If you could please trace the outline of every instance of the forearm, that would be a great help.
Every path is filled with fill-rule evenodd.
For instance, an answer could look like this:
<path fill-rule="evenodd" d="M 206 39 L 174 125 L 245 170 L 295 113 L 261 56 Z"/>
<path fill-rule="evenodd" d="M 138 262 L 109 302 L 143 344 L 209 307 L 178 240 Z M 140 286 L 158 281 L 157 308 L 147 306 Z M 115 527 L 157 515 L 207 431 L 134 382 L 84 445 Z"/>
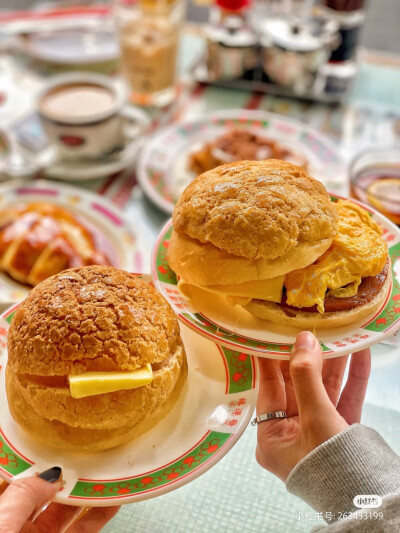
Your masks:
<path fill-rule="evenodd" d="M 317 511 L 332 514 L 332 520 L 338 519 L 340 514 L 358 511 L 352 500 L 357 495 L 378 495 L 382 497 L 395 493 L 400 492 L 400 458 L 387 444 L 377 432 L 365 426 L 355 424 L 324 443 L 307 455 L 292 471 L 287 480 L 287 489 L 305 501 Z"/>

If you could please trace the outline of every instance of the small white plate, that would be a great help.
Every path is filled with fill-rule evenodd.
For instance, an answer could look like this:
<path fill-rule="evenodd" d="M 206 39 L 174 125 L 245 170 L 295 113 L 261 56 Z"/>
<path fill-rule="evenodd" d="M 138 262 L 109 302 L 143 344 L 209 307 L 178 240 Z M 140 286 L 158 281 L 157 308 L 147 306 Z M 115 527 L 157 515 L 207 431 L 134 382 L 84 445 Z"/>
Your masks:
<path fill-rule="evenodd" d="M 322 182 L 329 191 L 346 194 L 345 172 L 342 161 L 333 143 L 322 134 L 307 125 L 277 114 L 261 111 L 251 111 L 242 109 L 210 113 L 198 118 L 178 123 L 159 131 L 143 149 L 138 162 L 138 179 L 146 194 L 162 210 L 171 214 L 176 201 L 186 186 L 194 179 L 195 175 L 188 167 L 189 154 L 233 128 L 250 130 L 256 134 L 276 141 L 306 158 L 310 175 Z"/>
<path fill-rule="evenodd" d="M 8 481 L 15 477 L 28 476 L 44 470 L 55 464 L 61 466 L 66 484 L 56 496 L 55 501 L 60 503 L 81 506 L 104 506 L 125 504 L 151 498 L 171 491 L 195 479 L 217 463 L 235 444 L 249 423 L 255 406 L 258 383 L 258 368 L 256 358 L 220 347 L 182 325 L 181 332 L 188 358 L 188 377 L 179 399 L 167 416 L 146 433 L 126 445 L 103 452 L 81 454 L 62 452 L 47 448 L 35 442 L 18 425 L 10 415 L 6 396 L 4 374 L 7 358 L 7 333 L 15 307 L 0 317 L 0 476 Z M 147 282 L 151 276 L 143 276 Z"/>
<path fill-rule="evenodd" d="M 115 257 L 115 266 L 133 272 L 140 271 L 143 260 L 139 237 L 135 234 L 129 222 L 121 216 L 120 210 L 108 200 L 96 194 L 76 187 L 64 185 L 44 180 L 38 180 L 30 182 L 6 182 L 0 186 L 0 210 L 11 205 L 23 202 L 30 202 L 39 201 L 59 205 L 68 209 L 90 225 L 95 227 L 100 236 L 106 239 Z M 30 288 L 13 280 L 4 273 L 0 271 L 0 309 L 4 309 L 14 303 L 26 297 Z"/>
<path fill-rule="evenodd" d="M 96 68 L 110 71 L 113 65 L 116 70 L 119 53 L 119 48 L 115 32 L 90 28 L 78 28 L 53 31 L 28 33 L 19 38 L 19 47 L 21 51 L 36 60 L 47 63 L 51 66 L 77 67 Z"/>
<path fill-rule="evenodd" d="M 246 353 L 274 359 L 288 359 L 299 329 L 280 325 L 256 318 L 239 306 L 229 306 L 223 296 L 213 295 L 213 298 L 202 298 L 200 292 L 196 296 L 196 302 L 186 299 L 177 288 L 177 277 L 168 265 L 167 252 L 169 241 L 173 228 L 171 219 L 161 231 L 154 248 L 151 267 L 153 280 L 156 287 L 171 304 L 181 321 L 198 333 L 224 346 Z M 392 284 L 387 298 L 379 311 L 361 321 L 346 326 L 329 329 L 317 329 L 317 334 L 325 358 L 338 357 L 364 349 L 382 341 L 400 328 L 400 229 L 370 207 L 352 200 L 371 213 L 373 217 L 383 228 L 384 237 L 388 243 L 392 266 Z M 341 198 L 336 195 L 331 195 L 332 199 Z"/>

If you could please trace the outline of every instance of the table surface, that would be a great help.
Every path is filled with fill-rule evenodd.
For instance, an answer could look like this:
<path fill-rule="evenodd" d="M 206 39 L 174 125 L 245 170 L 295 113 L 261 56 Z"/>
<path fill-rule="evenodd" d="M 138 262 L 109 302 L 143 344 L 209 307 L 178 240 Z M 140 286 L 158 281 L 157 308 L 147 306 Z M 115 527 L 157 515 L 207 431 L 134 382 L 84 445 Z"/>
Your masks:
<path fill-rule="evenodd" d="M 159 533 L 166 532 L 183 533 L 188 531 L 210 533 L 214 531 L 245 532 L 293 533 L 309 531 L 317 522 L 309 507 L 301 501 L 287 493 L 283 483 L 257 465 L 254 456 L 257 429 L 249 426 L 233 450 L 212 469 L 191 483 L 169 494 L 139 503 L 124 506 L 103 531 L 122 533 L 136 531 Z M 372 146 L 393 144 L 400 141 L 400 61 L 369 55 L 362 61 L 359 75 L 350 93 L 342 105 L 333 107 L 272 96 L 206 86 L 189 88 L 187 83 L 177 105 L 167 113 L 153 116 L 158 127 L 174 119 L 193 117 L 208 111 L 237 108 L 260 109 L 294 117 L 318 129 L 335 141 L 345 161 L 349 162 L 357 151 Z M 400 452 L 400 346 L 395 343 L 375 346 L 373 350 L 372 371 L 362 421 L 378 430 L 395 450 Z M 151 204 L 137 185 L 133 168 L 105 179 L 79 183 L 80 186 L 103 194 L 121 207 L 139 235 L 144 254 L 143 271 L 148 271 L 150 253 L 156 237 L 167 216 Z M 11 54 L 4 54 L 0 59 L 0 90 L 10 95 L 6 103 L 0 106 L 0 117 L 3 128 L 8 128 L 19 117 L 31 111 L 36 91 L 43 85 L 43 78 L 22 67 Z M 201 50 L 201 43 L 195 35 L 185 35 L 181 49 L 181 70 L 186 73 L 192 61 Z"/>

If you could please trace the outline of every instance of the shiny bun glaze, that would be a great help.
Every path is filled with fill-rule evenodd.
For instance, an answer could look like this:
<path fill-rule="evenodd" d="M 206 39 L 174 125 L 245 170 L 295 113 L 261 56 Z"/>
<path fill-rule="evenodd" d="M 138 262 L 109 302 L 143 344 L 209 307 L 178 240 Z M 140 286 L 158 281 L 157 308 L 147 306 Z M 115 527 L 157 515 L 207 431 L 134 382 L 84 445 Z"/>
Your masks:
<path fill-rule="evenodd" d="M 61 206 L 43 202 L 33 202 L 12 205 L 0 211 L 0 269 L 18 282 L 34 286 L 45 279 L 62 271 L 69 268 L 96 264 L 101 265 L 109 265 L 113 263 L 110 255 L 103 250 L 104 246 L 104 238 L 101 248 L 98 242 L 98 232 L 78 215 Z"/>

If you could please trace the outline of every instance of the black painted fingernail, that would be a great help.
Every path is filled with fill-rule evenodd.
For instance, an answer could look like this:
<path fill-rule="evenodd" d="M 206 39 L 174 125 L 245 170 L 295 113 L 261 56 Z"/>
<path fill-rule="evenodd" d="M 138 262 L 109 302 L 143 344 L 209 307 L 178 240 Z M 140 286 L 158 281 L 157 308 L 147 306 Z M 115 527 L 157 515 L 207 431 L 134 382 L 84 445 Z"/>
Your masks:
<path fill-rule="evenodd" d="M 48 482 L 53 483 L 59 480 L 61 476 L 62 470 L 60 467 L 56 466 L 42 472 L 37 476 Z"/>

